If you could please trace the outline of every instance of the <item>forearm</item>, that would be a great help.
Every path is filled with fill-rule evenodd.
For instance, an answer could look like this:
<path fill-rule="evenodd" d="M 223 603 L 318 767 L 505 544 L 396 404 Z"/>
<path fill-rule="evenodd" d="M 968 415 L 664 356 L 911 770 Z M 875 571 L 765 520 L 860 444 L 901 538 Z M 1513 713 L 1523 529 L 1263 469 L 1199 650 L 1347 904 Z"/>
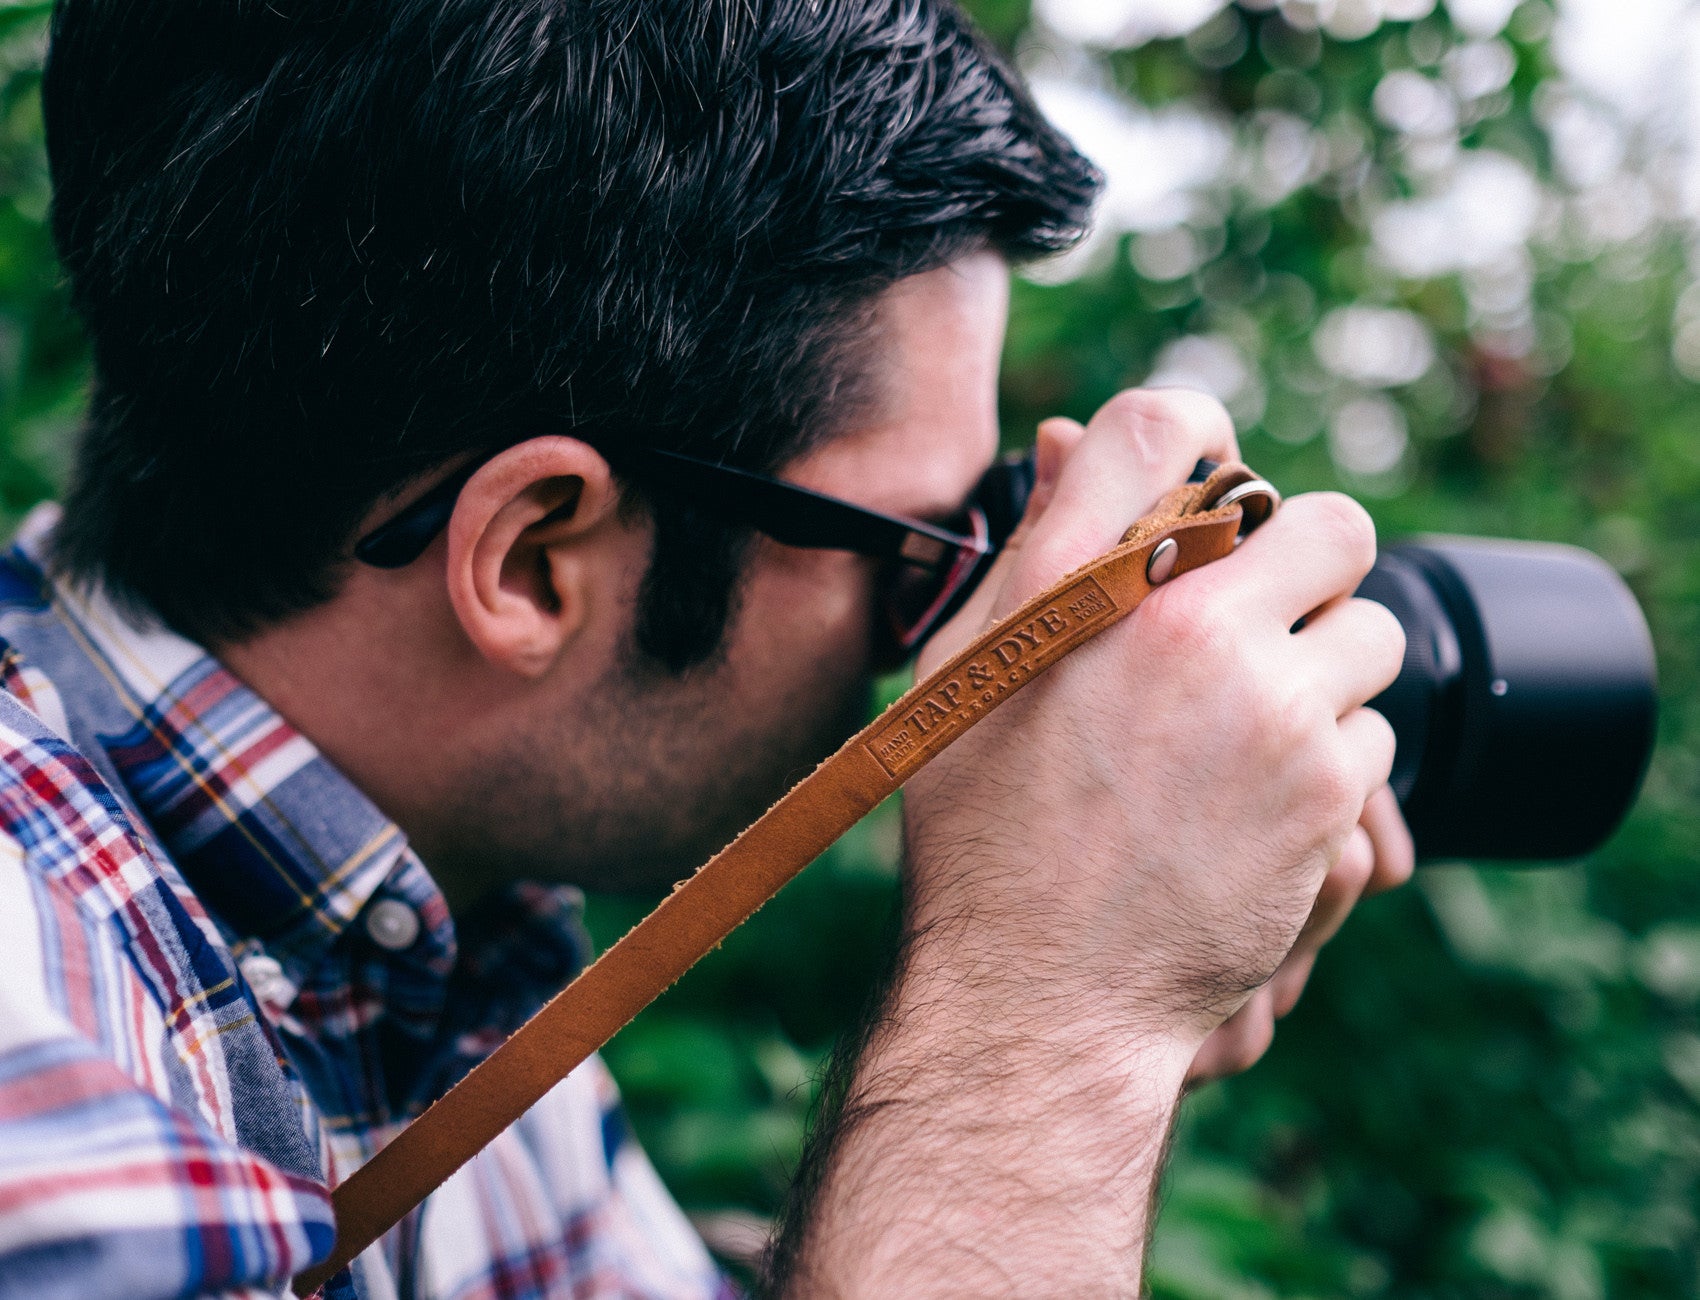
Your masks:
<path fill-rule="evenodd" d="M 1346 599 L 1373 562 L 1373 530 L 1360 510 L 1338 497 L 1291 501 L 1229 556 L 1166 585 L 1117 626 L 1068 656 L 913 776 L 905 790 L 911 939 L 871 1029 L 832 1080 L 774 1253 L 770 1287 L 777 1295 L 1138 1295 L 1153 1198 L 1180 1089 L 1200 1045 L 1280 969 L 1365 806 L 1391 770 L 1392 731 L 1362 706 L 1394 678 L 1403 634 L 1379 606 Z M 1200 455 L 1232 457 L 1225 413 L 1179 395 L 1131 394 L 1105 408 L 1040 481 L 1026 522 L 985 587 L 926 650 L 923 673 L 1083 560 L 1106 551 L 1150 502 L 1152 485 L 1179 480 Z"/>
<path fill-rule="evenodd" d="M 1153 1199 L 1181 1086 L 1195 1043 L 1126 1025 L 1105 1012 L 1111 1000 L 1026 970 L 1004 969 L 964 952 L 962 937 L 936 926 L 911 941 L 841 1098 L 818 1122 L 806 1203 L 795 1206 L 776 1256 L 772 1290 L 778 1295 L 1137 1294 Z"/>

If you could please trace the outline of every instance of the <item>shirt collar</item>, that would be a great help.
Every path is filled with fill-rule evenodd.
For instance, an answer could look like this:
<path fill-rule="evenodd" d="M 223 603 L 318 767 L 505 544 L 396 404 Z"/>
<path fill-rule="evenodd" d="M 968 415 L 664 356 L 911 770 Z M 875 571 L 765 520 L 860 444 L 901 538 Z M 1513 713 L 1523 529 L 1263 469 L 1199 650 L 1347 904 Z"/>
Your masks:
<path fill-rule="evenodd" d="M 46 506 L 31 514 L 6 562 L 12 580 L 32 574 L 46 600 L 32 619 L 5 616 L 5 635 L 31 660 L 49 659 L 45 675 L 58 687 L 71 672 L 55 703 L 81 749 L 97 742 L 126 795 L 196 893 L 235 936 L 259 938 L 299 982 L 385 885 L 420 913 L 422 958 L 445 971 L 453 962 L 453 931 L 446 905 L 396 826 L 286 720 L 203 649 L 152 620 L 123 610 L 97 587 L 70 584 L 50 576 L 41 556 L 58 511 Z"/>

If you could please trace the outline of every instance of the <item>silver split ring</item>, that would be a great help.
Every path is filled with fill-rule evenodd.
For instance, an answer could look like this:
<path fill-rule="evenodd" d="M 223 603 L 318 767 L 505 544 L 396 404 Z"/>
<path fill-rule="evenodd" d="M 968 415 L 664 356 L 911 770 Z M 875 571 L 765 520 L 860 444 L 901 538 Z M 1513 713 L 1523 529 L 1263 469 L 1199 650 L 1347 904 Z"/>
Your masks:
<path fill-rule="evenodd" d="M 1243 513 L 1238 535 L 1243 538 L 1272 517 L 1281 502 L 1280 492 L 1264 479 L 1252 479 L 1229 489 L 1210 505 L 1209 509 L 1220 509 L 1237 504 L 1241 505 Z"/>

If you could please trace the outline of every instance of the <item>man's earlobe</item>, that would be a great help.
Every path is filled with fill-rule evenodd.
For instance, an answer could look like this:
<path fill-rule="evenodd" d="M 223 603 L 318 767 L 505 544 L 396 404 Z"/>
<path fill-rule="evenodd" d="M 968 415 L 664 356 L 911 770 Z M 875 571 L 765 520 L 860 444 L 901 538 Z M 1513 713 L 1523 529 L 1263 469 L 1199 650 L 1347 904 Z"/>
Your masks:
<path fill-rule="evenodd" d="M 619 491 L 605 459 L 585 442 L 565 437 L 541 437 L 518 445 L 486 462 L 461 491 L 448 530 L 446 583 L 459 624 L 477 651 L 492 664 L 529 678 L 544 675 L 581 631 L 594 605 L 596 587 L 610 579 L 609 529 L 614 520 Z"/>

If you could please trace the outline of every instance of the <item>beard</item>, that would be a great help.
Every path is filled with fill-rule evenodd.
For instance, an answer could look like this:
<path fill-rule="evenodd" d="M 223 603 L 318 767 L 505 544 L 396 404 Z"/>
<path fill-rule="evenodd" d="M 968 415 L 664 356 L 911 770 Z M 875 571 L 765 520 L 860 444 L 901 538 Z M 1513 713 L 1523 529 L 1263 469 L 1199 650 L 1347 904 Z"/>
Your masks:
<path fill-rule="evenodd" d="M 553 725 L 532 726 L 481 757 L 453 821 L 460 830 L 448 850 L 456 874 L 494 887 L 520 879 L 569 883 L 600 891 L 648 891 L 667 887 L 689 876 L 863 725 L 870 711 L 872 679 L 866 645 L 807 664 L 740 656 L 736 634 L 716 659 L 679 675 L 665 673 L 629 650 L 605 676 L 577 694 Z"/>

